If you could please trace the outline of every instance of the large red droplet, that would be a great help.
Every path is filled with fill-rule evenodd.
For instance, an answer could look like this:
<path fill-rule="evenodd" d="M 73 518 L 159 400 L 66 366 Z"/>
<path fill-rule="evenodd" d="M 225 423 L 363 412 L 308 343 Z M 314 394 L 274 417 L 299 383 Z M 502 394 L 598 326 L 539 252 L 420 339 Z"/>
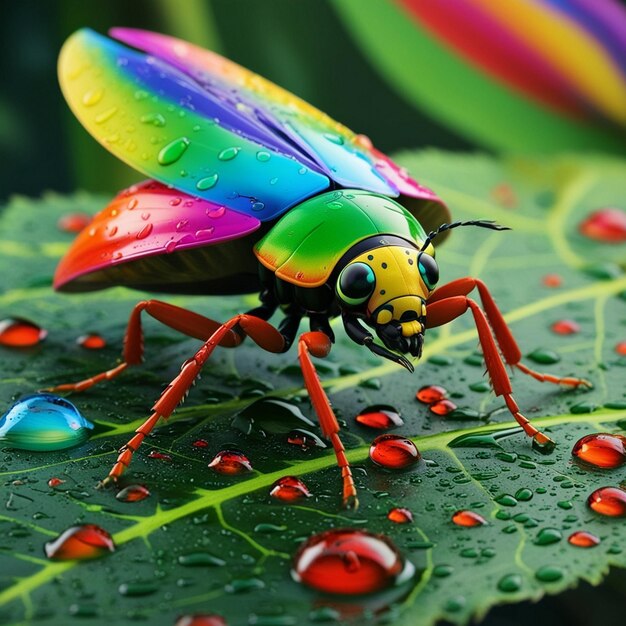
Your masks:
<path fill-rule="evenodd" d="M 179 617 L 173 626 L 227 626 L 227 622 L 220 616 L 212 614 L 210 615 L 192 615 Z"/>
<path fill-rule="evenodd" d="M 241 451 L 227 450 L 223 450 L 217 454 L 209 464 L 208 467 L 219 473 L 227 475 L 233 475 L 253 471 L 252 465 L 247 457 Z"/>
<path fill-rule="evenodd" d="M 347 595 L 360 595 L 376 592 L 409 579 L 414 574 L 414 566 L 408 561 L 404 561 L 396 548 L 388 538 L 362 530 L 344 529 L 337 529 L 316 534 L 304 543 L 295 556 L 292 575 L 295 580 L 324 593 Z"/>
<path fill-rule="evenodd" d="M 431 404 L 443 400 L 447 395 L 447 390 L 441 386 L 435 385 L 430 385 L 421 387 L 416 394 L 416 398 L 421 402 L 427 404 Z"/>
<path fill-rule="evenodd" d="M 0 321 L 0 345 L 8 347 L 28 347 L 33 346 L 44 340 L 47 335 L 47 331 L 30 321 L 22 318 L 8 318 Z"/>
<path fill-rule="evenodd" d="M 578 440 L 573 447 L 572 451 L 572 455 L 578 459 L 588 464 L 596 467 L 609 469 L 618 467 L 626 462 L 626 437 L 620 435 L 605 433 L 597 433 L 588 435 Z"/>
<path fill-rule="evenodd" d="M 620 355 L 626 355 L 626 341 L 623 341 L 616 344 L 615 348 L 615 352 Z"/>
<path fill-rule="evenodd" d="M 433 413 L 439 416 L 444 416 L 457 409 L 457 405 L 449 400 L 445 399 L 434 403 L 429 406 L 429 410 Z"/>
<path fill-rule="evenodd" d="M 80 336 L 77 340 L 77 344 L 82 347 L 86 349 L 93 350 L 98 350 L 104 348 L 106 345 L 106 340 L 100 335 L 96 333 L 91 333 L 84 335 Z"/>
<path fill-rule="evenodd" d="M 603 487 L 593 492 L 589 497 L 587 502 L 591 509 L 602 515 L 612 517 L 626 517 L 626 492 L 620 488 L 614 487 Z"/>
<path fill-rule="evenodd" d="M 298 478 L 293 476 L 285 476 L 276 481 L 272 486 L 270 492 L 270 496 L 282 501 L 291 502 L 311 496 L 311 494 L 305 483 Z"/>
<path fill-rule="evenodd" d="M 551 329 L 554 333 L 564 335 L 569 335 L 577 333 L 580 331 L 580 326 L 575 322 L 571 320 L 560 320 L 552 324 Z"/>
<path fill-rule="evenodd" d="M 594 212 L 579 225 L 579 231 L 587 237 L 595 240 L 610 243 L 621 243 L 626 241 L 626 212 L 617 208 L 604 208 Z"/>
<path fill-rule="evenodd" d="M 355 419 L 359 424 L 375 429 L 383 430 L 403 425 L 403 421 L 398 412 L 393 407 L 385 405 L 375 405 L 367 408 L 357 415 Z"/>
<path fill-rule="evenodd" d="M 136 484 L 125 487 L 116 494 L 116 499 L 122 502 L 137 502 L 145 499 L 150 496 L 150 491 L 144 486 Z"/>
<path fill-rule="evenodd" d="M 586 548 L 593 547 L 599 544 L 601 540 L 596 536 L 586 531 L 577 531 L 568 536 L 568 542 L 572 545 L 577 547 Z"/>
<path fill-rule="evenodd" d="M 69 528 L 56 539 L 45 544 L 45 553 L 48 558 L 54 560 L 83 560 L 96 558 L 115 550 L 115 545 L 109 533 L 97 525 L 87 524 Z"/>
<path fill-rule="evenodd" d="M 413 520 L 413 515 L 411 511 L 406 508 L 397 507 L 392 509 L 388 512 L 387 517 L 389 520 L 395 523 L 402 524 L 411 523 Z"/>
<path fill-rule="evenodd" d="M 77 233 L 83 230 L 86 226 L 90 224 L 92 220 L 91 216 L 85 213 L 69 213 L 60 218 L 57 223 L 57 227 L 61 230 L 65 232 Z"/>
<path fill-rule="evenodd" d="M 470 510 L 459 510 L 453 514 L 452 519 L 453 523 L 459 526 L 466 527 L 474 527 L 487 524 L 486 520 L 480 515 Z"/>
<path fill-rule="evenodd" d="M 562 286 L 562 278 L 557 274 L 548 274 L 543 277 L 542 281 L 544 286 L 552 288 L 556 288 Z"/>
<path fill-rule="evenodd" d="M 404 469 L 418 462 L 421 457 L 417 448 L 413 442 L 408 438 L 396 435 L 387 434 L 378 436 L 372 443 L 369 452 L 370 459 L 376 464 L 389 469 Z"/>

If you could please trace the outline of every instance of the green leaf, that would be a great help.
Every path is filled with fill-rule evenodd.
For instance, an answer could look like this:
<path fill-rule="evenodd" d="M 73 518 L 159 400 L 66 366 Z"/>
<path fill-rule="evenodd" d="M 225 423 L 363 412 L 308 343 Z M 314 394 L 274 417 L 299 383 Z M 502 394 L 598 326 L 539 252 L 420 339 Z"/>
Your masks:
<path fill-rule="evenodd" d="M 624 398 L 624 359 L 614 348 L 623 337 L 626 282 L 622 247 L 583 238 L 577 226 L 592 210 L 621 204 L 626 193 L 622 162 L 613 159 L 566 156 L 557 160 L 497 159 L 423 152 L 398 157 L 420 180 L 439 191 L 458 219 L 488 218 L 512 227 L 511 233 L 458 228 L 437 252 L 444 282 L 467 274 L 481 277 L 493 292 L 526 356 L 539 348 L 557 353 L 559 362 L 538 366 L 550 374 L 583 376 L 594 382 L 593 390 L 569 390 L 537 382 L 518 372 L 513 376 L 514 393 L 521 410 L 558 443 L 555 452 L 544 456 L 533 449 L 499 399 L 486 390 L 476 333 L 469 315 L 428 334 L 424 354 L 413 376 L 350 342 L 336 324 L 337 343 L 328 360 L 319 361 L 322 381 L 344 426 L 342 437 L 354 468 L 362 506 L 355 512 L 341 510 L 339 473 L 331 448 L 300 449 L 286 443 L 285 432 L 269 413 L 249 424 L 246 407 L 266 395 L 296 406 L 288 419 L 320 434 L 298 414 L 317 421 L 295 370 L 296 354 L 267 355 L 249 341 L 236 350 L 217 350 L 185 404 L 142 445 L 121 485 L 145 484 L 151 496 L 135 504 L 117 501 L 114 490 L 95 490 L 96 482 L 106 475 L 119 449 L 147 416 L 150 405 L 199 345 L 151 321 L 146 322 L 146 363 L 116 380 L 70 397 L 85 417 L 96 424 L 95 434 L 82 446 L 52 453 L 4 450 L 0 467 L 4 506 L 0 519 L 0 620 L 5 624 L 58 623 L 133 623 L 139 619 L 166 626 L 182 614 L 219 613 L 231 624 L 297 624 L 350 614 L 359 625 L 383 619 L 398 625 L 432 624 L 441 618 L 458 624 L 485 614 L 492 606 L 559 593 L 583 580 L 598 584 L 611 566 L 626 567 L 624 520 L 598 516 L 585 502 L 595 488 L 624 483 L 626 469 L 592 471 L 572 462 L 571 447 L 583 434 L 622 431 L 626 421 Z M 146 294 L 117 289 L 78 296 L 54 294 L 48 284 L 56 262 L 72 238 L 55 227 L 60 214 L 81 210 L 97 211 L 106 200 L 78 193 L 68 197 L 49 195 L 38 201 L 16 198 L 0 214 L 0 267 L 3 274 L 0 317 L 26 316 L 50 331 L 42 345 L 24 350 L 0 348 L 0 396 L 3 407 L 44 386 L 79 379 L 110 367 L 117 360 L 129 309 Z M 321 596 L 291 580 L 291 559 L 305 538 L 332 527 L 356 527 L 387 535 L 416 567 L 416 578 L 393 592 L 356 600 Z M 372 465 L 367 456 L 374 434 L 353 420 L 360 411 L 378 403 L 398 408 L 405 423 L 392 431 L 412 438 L 425 460 L 412 471 L 393 473 Z M 76 523 L 96 523 L 112 534 L 118 550 L 95 561 L 48 562 L 42 545 Z M 254 298 L 167 298 L 219 320 L 254 306 Z M 244 450 L 256 472 L 235 477 L 215 474 L 206 465 L 224 447 Z M 443 385 L 460 411 L 440 418 L 414 399 L 416 389 L 429 384 Z M 268 497 L 271 485 L 283 475 L 301 476 L 314 496 L 295 506 Z M 450 516 L 463 508 L 479 513 L 489 524 L 473 528 L 455 527 Z M 88 331 L 98 331 L 109 343 L 102 351 L 86 351 L 75 339 Z M 588 530 L 602 541 L 588 550 L 569 545 L 566 538 L 576 530 Z M 411 509 L 412 524 L 396 525 L 385 516 L 395 505 Z M 581 330 L 573 335 L 556 335 L 549 327 L 563 318 L 575 321 Z M 559 274 L 562 285 L 550 288 L 542 282 L 546 274 Z M 152 450 L 171 456 L 171 461 L 149 457 Z M 53 476 L 65 481 L 53 489 L 46 484 Z M 600 277 L 588 267 L 612 267 Z"/>

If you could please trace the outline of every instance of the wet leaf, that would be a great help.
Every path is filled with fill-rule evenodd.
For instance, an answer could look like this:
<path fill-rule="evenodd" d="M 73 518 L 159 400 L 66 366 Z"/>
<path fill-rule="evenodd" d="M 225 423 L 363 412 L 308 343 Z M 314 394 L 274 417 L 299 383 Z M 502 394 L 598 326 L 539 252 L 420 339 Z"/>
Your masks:
<path fill-rule="evenodd" d="M 558 443 L 554 453 L 542 456 L 519 430 L 500 400 L 479 383 L 483 367 L 471 318 L 463 318 L 427 335 L 424 355 L 413 376 L 351 343 L 336 324 L 337 343 L 321 376 L 344 428 L 342 435 L 354 468 L 362 506 L 356 511 L 342 511 L 339 475 L 331 449 L 288 444 L 288 432 L 265 415 L 254 422 L 264 433 L 241 427 L 243 409 L 264 396 L 282 399 L 311 421 L 318 422 L 293 368 L 297 363 L 295 351 L 279 356 L 265 354 L 249 341 L 236 350 L 218 350 L 184 405 L 142 445 L 118 489 L 95 490 L 96 483 L 106 475 L 119 449 L 147 416 L 152 402 L 199 345 L 147 319 L 145 326 L 146 362 L 116 380 L 70 397 L 82 415 L 96 426 L 90 439 L 77 447 L 49 452 L 3 449 L 0 464 L 4 505 L 0 518 L 0 615 L 3 624 L 64 623 L 87 616 L 91 623 L 124 623 L 143 618 L 158 626 L 172 625 L 180 615 L 219 614 L 230 624 L 290 624 L 325 619 L 364 624 L 383 618 L 398 625 L 431 624 L 440 619 L 463 624 L 496 604 L 552 595 L 585 580 L 597 585 L 611 566 L 626 566 L 624 520 L 591 512 L 586 498 L 599 487 L 624 485 L 626 468 L 594 469 L 572 462 L 571 449 L 581 437 L 596 432 L 623 433 L 626 417 L 623 401 L 624 357 L 616 347 L 624 338 L 624 259 L 621 247 L 583 237 L 576 226 L 601 206 L 620 206 L 626 193 L 620 161 L 565 158 L 553 162 L 422 153 L 401 157 L 408 167 L 449 202 L 456 219 L 491 218 L 514 229 L 502 234 L 459 228 L 438 251 L 443 282 L 468 274 L 483 278 L 500 304 L 525 355 L 544 349 L 559 355 L 558 363 L 532 364 L 551 374 L 583 376 L 594 383 L 593 390 L 569 390 L 537 382 L 518 372 L 513 377 L 514 394 L 523 412 Z M 80 379 L 111 367 L 117 360 L 129 311 L 145 294 L 119 289 L 76 296 L 54 294 L 48 284 L 55 264 L 73 237 L 55 226 L 63 214 L 98 210 L 106 200 L 81 194 L 68 197 L 50 195 L 38 201 L 15 198 L 0 215 L 1 317 L 29 319 L 49 331 L 45 341 L 26 348 L 0 348 L 0 411 L 44 386 Z M 416 576 L 402 587 L 368 597 L 347 599 L 319 595 L 293 581 L 292 558 L 306 538 L 329 529 L 352 527 L 386 535 L 415 568 Z M 405 471 L 391 471 L 371 463 L 367 454 L 376 432 L 355 422 L 356 415 L 375 405 L 392 406 L 403 419 L 389 432 L 413 439 L 422 459 Z M 117 550 L 90 561 L 48 561 L 43 547 L 72 526 L 95 524 L 111 534 Z M 255 306 L 254 298 L 166 298 L 219 320 Z M 426 385 L 440 385 L 464 416 L 438 415 L 414 395 Z M 222 450 L 241 451 L 255 470 L 235 475 L 215 473 L 207 465 Z M 303 480 L 312 496 L 289 503 L 269 496 L 273 484 L 286 475 Z M 75 340 L 90 332 L 107 339 L 101 350 L 86 351 Z M 116 500 L 121 488 L 140 485 L 150 497 Z M 560 320 L 573 320 L 581 330 L 574 334 L 556 334 L 551 327 Z M 586 548 L 567 539 L 580 530 L 600 541 Z M 387 514 L 398 507 L 409 511 L 406 523 L 395 523 Z M 487 524 L 459 525 L 451 519 L 479 519 Z M 506 206 L 498 202 L 503 184 L 510 190 Z M 589 267 L 611 266 L 611 273 L 587 272 Z M 305 428 L 320 436 L 316 425 Z M 361 383 L 378 380 L 376 388 Z"/>

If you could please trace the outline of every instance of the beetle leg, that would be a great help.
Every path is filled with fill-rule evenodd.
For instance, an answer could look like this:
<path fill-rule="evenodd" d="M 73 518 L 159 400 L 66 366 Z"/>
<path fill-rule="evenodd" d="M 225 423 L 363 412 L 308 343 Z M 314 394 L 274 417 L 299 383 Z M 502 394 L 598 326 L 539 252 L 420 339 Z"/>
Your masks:
<path fill-rule="evenodd" d="M 560 377 L 549 374 L 543 374 L 535 371 L 520 362 L 522 357 L 521 351 L 493 297 L 483 281 L 468 276 L 451 282 L 436 289 L 428 300 L 427 305 L 429 315 L 433 303 L 453 296 L 466 296 L 475 288 L 478 290 L 485 313 L 496 338 L 499 347 L 508 365 L 515 368 L 541 382 L 549 382 L 555 384 L 563 384 L 575 387 L 581 386 L 592 387 L 591 383 L 584 379 L 573 377 Z"/>
<path fill-rule="evenodd" d="M 548 448 L 555 446 L 552 440 L 533 426 L 521 412 L 512 395 L 511 383 L 498 348 L 492 334 L 487 318 L 476 302 L 464 296 L 460 295 L 440 299 L 433 303 L 427 305 L 427 321 L 426 326 L 430 328 L 445 324 L 458 317 L 470 309 L 474 317 L 488 373 L 493 386 L 494 393 L 498 396 L 503 396 L 508 409 L 527 435 L 531 437 L 541 446 Z"/>
<path fill-rule="evenodd" d="M 123 362 L 114 368 L 81 381 L 74 383 L 57 385 L 46 390 L 51 392 L 66 391 L 79 392 L 89 388 L 102 381 L 114 378 L 131 365 L 139 365 L 143 360 L 143 334 L 141 322 L 141 315 L 144 311 L 157 320 L 169 327 L 179 331 L 184 334 L 205 341 L 220 327 L 220 323 L 186 309 L 157 300 L 148 300 L 137 303 L 130 315 L 124 339 Z M 233 329 L 221 340 L 220 346 L 233 347 L 240 344 L 243 340 L 242 336 Z"/>
<path fill-rule="evenodd" d="M 305 385 L 318 418 L 323 433 L 332 443 L 343 480 L 343 503 L 346 508 L 357 508 L 358 502 L 356 489 L 349 462 L 346 456 L 345 449 L 339 437 L 340 428 L 328 398 L 321 384 L 310 355 L 322 358 L 328 355 L 332 345 L 329 337 L 322 332 L 312 331 L 301 334 L 298 345 L 298 356 L 303 375 Z"/>
<path fill-rule="evenodd" d="M 262 348 L 270 352 L 278 353 L 284 351 L 285 340 L 281 333 L 267 322 L 261 319 L 244 314 L 240 314 L 232 318 L 217 328 L 209 337 L 193 357 L 184 363 L 178 376 L 168 385 L 152 408 L 152 414 L 136 431 L 135 436 L 124 446 L 120 450 L 119 455 L 107 478 L 101 483 L 103 487 L 117 480 L 128 466 L 135 451 L 161 418 L 167 419 L 180 403 L 199 374 L 204 364 L 214 350 L 225 338 L 230 337 L 233 329 L 238 326 Z"/>

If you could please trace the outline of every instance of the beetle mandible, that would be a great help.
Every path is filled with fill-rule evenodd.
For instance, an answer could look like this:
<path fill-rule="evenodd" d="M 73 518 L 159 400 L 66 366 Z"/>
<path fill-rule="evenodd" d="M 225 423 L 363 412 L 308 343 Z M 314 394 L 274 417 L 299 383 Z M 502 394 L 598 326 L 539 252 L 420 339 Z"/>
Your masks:
<path fill-rule="evenodd" d="M 504 362 L 541 381 L 579 386 L 587 381 L 537 373 L 522 364 L 519 347 L 483 281 L 465 277 L 436 288 L 439 273 L 432 241 L 456 227 L 471 225 L 499 230 L 502 226 L 483 220 L 450 223 L 447 207 L 433 192 L 417 183 L 387 157 L 376 150 L 366 136 L 357 135 L 292 94 L 216 54 L 165 35 L 118 27 L 110 32 L 114 40 L 85 29 L 77 32 L 66 41 L 59 59 L 59 80 L 69 105 L 86 129 L 114 154 L 152 179 L 123 191 L 81 232 L 57 268 L 54 287 L 65 292 L 87 291 L 116 285 L 172 293 L 220 295 L 260 292 L 260 306 L 222 323 L 156 299 L 139 302 L 131 313 L 124 340 L 123 361 L 114 368 L 77 383 L 58 385 L 55 391 L 82 391 L 143 361 L 142 312 L 203 343 L 153 405 L 152 414 L 123 448 L 104 483 L 115 481 L 128 466 L 135 451 L 161 418 L 167 419 L 185 395 L 216 346 L 236 347 L 247 336 L 268 352 L 285 353 L 295 341 L 302 318 L 308 318 L 311 329 L 298 337 L 298 356 L 306 386 L 325 437 L 332 443 L 342 475 L 344 506 L 357 505 L 356 487 L 339 433 L 339 425 L 310 357 L 326 357 L 335 338 L 328 320 L 340 315 L 347 335 L 358 344 L 413 371 L 407 355 L 420 358 L 426 329 L 446 324 L 469 310 L 473 314 L 492 386 L 524 431 L 543 447 L 554 444 L 519 412 Z M 276 329 L 268 321 L 280 306 L 285 317 Z M 483 308 L 467 296 L 477 289 Z"/>

